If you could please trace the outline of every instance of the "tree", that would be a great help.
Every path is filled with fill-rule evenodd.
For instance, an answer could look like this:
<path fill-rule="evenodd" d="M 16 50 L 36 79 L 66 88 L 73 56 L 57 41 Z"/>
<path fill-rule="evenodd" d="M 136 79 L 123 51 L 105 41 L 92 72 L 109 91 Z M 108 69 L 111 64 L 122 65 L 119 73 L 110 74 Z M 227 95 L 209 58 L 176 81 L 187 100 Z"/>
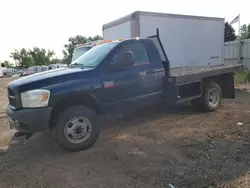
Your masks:
<path fill-rule="evenodd" d="M 247 25 L 245 24 L 241 26 L 240 33 L 242 39 L 245 39 L 250 38 L 250 24 Z"/>
<path fill-rule="evenodd" d="M 76 45 L 81 44 L 88 42 L 96 41 L 97 40 L 101 40 L 102 38 L 101 36 L 97 35 L 93 37 L 88 37 L 88 38 L 84 36 L 78 35 L 74 37 L 70 37 L 68 40 L 68 44 L 65 44 L 64 46 L 65 50 L 63 50 L 64 58 L 63 62 L 70 63 L 72 58 L 74 49 Z"/>
<path fill-rule="evenodd" d="M 230 41 L 234 41 L 236 38 L 235 31 L 231 25 L 227 22 L 225 23 L 224 38 L 225 43 L 226 42 Z"/>
<path fill-rule="evenodd" d="M 68 44 L 65 44 L 64 46 L 65 50 L 63 50 L 64 58 L 67 63 L 69 63 L 71 61 L 73 54 L 74 49 L 76 45 L 85 43 L 87 42 L 87 38 L 84 36 L 82 36 L 78 35 L 74 37 L 70 37 L 68 40 Z"/>
<path fill-rule="evenodd" d="M 14 59 L 16 62 L 18 67 L 23 68 L 27 68 L 31 66 L 37 65 L 41 66 L 42 65 L 47 65 L 56 63 L 56 62 L 53 58 L 54 54 L 55 55 L 54 51 L 46 50 L 42 48 L 35 47 L 31 50 L 32 49 L 25 50 L 27 49 L 23 48 L 19 51 L 15 49 L 14 52 L 11 53 L 10 57 Z"/>
<path fill-rule="evenodd" d="M 29 51 L 24 48 L 23 48 L 19 51 L 15 49 L 14 52 L 11 53 L 10 57 L 14 59 L 17 63 L 17 66 L 21 68 L 28 68 L 30 66 L 34 65 L 32 58 L 29 53 Z"/>
<path fill-rule="evenodd" d="M 47 51 L 43 48 L 34 47 L 33 50 L 29 50 L 29 53 L 32 58 L 34 64 L 37 65 L 41 66 L 42 65 L 47 65 L 51 64 L 52 59 L 55 54 L 54 51 L 50 51 L 50 50 Z"/>
<path fill-rule="evenodd" d="M 5 60 L 2 64 L 1 62 L 2 66 L 2 67 L 11 68 L 15 67 L 13 65 L 13 64 L 8 61 Z"/>
<path fill-rule="evenodd" d="M 88 41 L 94 41 L 99 40 L 103 40 L 103 37 L 98 35 L 97 35 L 93 37 L 88 37 Z"/>

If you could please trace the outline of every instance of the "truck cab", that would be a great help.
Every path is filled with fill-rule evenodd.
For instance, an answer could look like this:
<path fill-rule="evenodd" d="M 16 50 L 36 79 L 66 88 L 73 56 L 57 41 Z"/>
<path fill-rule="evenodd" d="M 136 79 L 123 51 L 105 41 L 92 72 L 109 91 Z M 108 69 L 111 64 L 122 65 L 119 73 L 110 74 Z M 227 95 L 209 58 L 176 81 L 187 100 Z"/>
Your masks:
<path fill-rule="evenodd" d="M 237 66 L 225 67 L 215 67 L 207 69 L 185 69 L 170 71 L 169 61 L 160 40 L 158 29 L 156 35 L 145 38 L 122 39 L 115 41 L 107 41 L 90 49 L 87 53 L 76 59 L 72 64 L 74 68 L 58 69 L 40 73 L 13 81 L 9 84 L 8 89 L 9 104 L 7 108 L 8 119 L 11 127 L 16 129 L 23 134 L 32 134 L 36 132 L 48 129 L 53 130 L 55 138 L 61 147 L 71 151 L 77 151 L 86 149 L 93 145 L 98 138 L 100 127 L 100 117 L 104 114 L 111 113 L 158 103 L 177 103 L 191 101 L 193 105 L 208 111 L 214 111 L 219 107 L 222 97 L 227 98 L 234 98 L 234 88 L 233 75 L 236 70 Z"/>
<path fill-rule="evenodd" d="M 96 93 L 96 96 L 102 105 L 102 111 L 115 111 L 127 108 L 131 108 L 131 104 L 134 101 L 129 99 L 140 97 L 136 102 L 145 99 L 148 103 L 153 102 L 150 98 L 160 100 L 157 96 L 162 94 L 161 76 L 165 75 L 164 68 L 159 53 L 152 40 L 148 39 L 125 39 L 121 38 L 120 40 L 111 42 L 109 41 L 105 44 L 103 44 L 92 49 L 88 54 L 84 55 L 71 64 L 81 65 L 82 68 L 93 68 L 95 67 L 99 70 L 100 80 L 96 85 L 101 84 L 103 88 L 101 92 Z M 148 94 L 152 95 L 144 98 L 143 95 L 148 95 Z"/>

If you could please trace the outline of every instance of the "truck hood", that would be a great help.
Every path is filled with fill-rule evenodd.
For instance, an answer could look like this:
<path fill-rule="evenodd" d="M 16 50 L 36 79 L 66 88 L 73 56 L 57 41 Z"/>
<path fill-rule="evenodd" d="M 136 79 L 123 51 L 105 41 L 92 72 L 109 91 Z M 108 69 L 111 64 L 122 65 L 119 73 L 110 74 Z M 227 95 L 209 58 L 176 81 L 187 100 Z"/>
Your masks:
<path fill-rule="evenodd" d="M 9 85 L 10 88 L 21 90 L 23 91 L 31 89 L 41 88 L 46 86 L 55 84 L 68 81 L 71 80 L 78 79 L 81 77 L 85 77 L 89 75 L 88 73 L 94 69 L 88 68 L 83 68 L 85 69 L 77 68 L 72 69 L 70 68 L 58 68 L 60 69 L 55 69 L 39 73 L 38 73 L 24 77 L 11 82 Z"/>

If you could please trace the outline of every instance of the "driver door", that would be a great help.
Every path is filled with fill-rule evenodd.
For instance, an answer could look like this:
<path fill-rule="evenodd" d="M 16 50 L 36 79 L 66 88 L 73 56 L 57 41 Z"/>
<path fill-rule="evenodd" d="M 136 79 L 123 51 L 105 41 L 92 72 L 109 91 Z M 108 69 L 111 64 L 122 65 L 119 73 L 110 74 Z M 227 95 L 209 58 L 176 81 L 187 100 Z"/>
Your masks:
<path fill-rule="evenodd" d="M 109 65 L 116 63 L 122 63 L 124 57 L 123 57 L 126 52 L 132 52 L 134 61 L 132 65 L 124 66 L 117 70 L 113 71 L 107 69 L 108 72 L 102 76 L 103 88 L 103 96 L 102 101 L 109 110 L 110 111 L 116 111 L 121 109 L 123 110 L 130 109 L 138 105 L 138 101 L 142 95 L 146 94 L 148 92 L 144 89 L 154 81 L 155 83 L 157 76 L 147 74 L 151 69 L 148 54 L 144 44 L 140 41 L 134 40 L 136 41 L 124 41 L 120 47 L 114 52 L 109 62 Z"/>

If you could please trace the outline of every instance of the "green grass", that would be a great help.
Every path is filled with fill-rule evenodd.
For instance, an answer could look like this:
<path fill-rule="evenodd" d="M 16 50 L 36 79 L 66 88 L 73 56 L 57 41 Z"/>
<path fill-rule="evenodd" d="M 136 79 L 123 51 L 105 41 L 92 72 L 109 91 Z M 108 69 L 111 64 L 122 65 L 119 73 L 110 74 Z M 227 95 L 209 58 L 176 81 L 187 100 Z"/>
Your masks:
<path fill-rule="evenodd" d="M 237 73 L 236 74 L 234 80 L 235 80 L 235 84 L 245 84 L 250 82 L 250 74 L 248 70 L 247 69 L 243 69 Z"/>

